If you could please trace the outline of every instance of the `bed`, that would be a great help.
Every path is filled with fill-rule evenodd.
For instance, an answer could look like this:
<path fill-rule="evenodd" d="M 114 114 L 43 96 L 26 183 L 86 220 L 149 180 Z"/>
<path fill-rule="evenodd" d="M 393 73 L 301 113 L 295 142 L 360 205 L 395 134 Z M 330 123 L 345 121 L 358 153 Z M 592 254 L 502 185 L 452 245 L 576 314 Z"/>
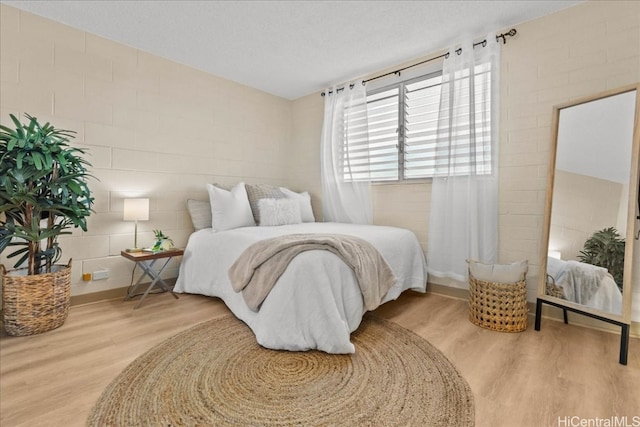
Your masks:
<path fill-rule="evenodd" d="M 227 270 L 247 247 L 261 240 L 289 234 L 326 234 L 355 236 L 372 244 L 389 264 L 397 280 L 379 304 L 396 299 L 404 290 L 426 292 L 427 272 L 425 257 L 416 237 L 411 231 L 393 227 L 352 224 L 308 222 L 275 226 L 249 226 L 217 231 L 207 228 L 196 231 L 190 237 L 180 267 L 175 292 L 199 294 L 221 298 L 231 311 L 251 328 L 259 344 L 267 348 L 297 351 L 315 349 L 331 353 L 354 353 L 355 349 L 349 336 L 359 325 L 365 312 L 362 295 L 353 271 L 333 253 L 322 250 L 313 250 L 301 253 L 294 258 L 280 277 L 258 311 L 250 310 L 240 293 L 236 293 L 232 288 Z"/>
<path fill-rule="evenodd" d="M 572 260 L 567 261 L 548 256 L 547 261 L 547 273 L 550 278 L 553 288 L 559 290 L 553 295 L 564 299 L 607 312 L 622 314 L 622 293 L 610 273 L 604 268 Z"/>

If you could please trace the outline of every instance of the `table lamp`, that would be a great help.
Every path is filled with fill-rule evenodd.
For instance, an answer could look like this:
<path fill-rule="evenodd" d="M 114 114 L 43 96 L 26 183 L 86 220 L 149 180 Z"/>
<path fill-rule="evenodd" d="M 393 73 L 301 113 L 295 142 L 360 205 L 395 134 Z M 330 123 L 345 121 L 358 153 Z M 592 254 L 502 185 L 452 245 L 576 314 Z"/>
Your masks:
<path fill-rule="evenodd" d="M 126 249 L 127 252 L 138 252 L 142 251 L 142 248 L 138 248 L 137 243 L 137 229 L 138 221 L 145 221 L 149 219 L 149 198 L 135 198 L 133 199 L 124 199 L 124 212 L 123 219 L 126 221 L 135 221 L 134 243 L 134 247 Z"/>

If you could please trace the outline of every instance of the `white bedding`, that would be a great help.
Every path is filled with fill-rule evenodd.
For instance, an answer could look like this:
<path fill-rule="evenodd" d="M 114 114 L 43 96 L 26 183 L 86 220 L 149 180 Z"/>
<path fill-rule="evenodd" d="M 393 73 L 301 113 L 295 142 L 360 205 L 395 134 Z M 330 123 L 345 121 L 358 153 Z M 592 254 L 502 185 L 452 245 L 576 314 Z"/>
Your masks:
<path fill-rule="evenodd" d="M 565 299 L 610 313 L 622 314 L 622 294 L 612 276 L 603 268 L 575 261 L 565 261 L 548 256 L 547 273 L 554 278 L 555 284 L 562 287 Z M 603 274 L 595 274 L 599 272 Z"/>
<path fill-rule="evenodd" d="M 241 294 L 233 291 L 228 275 L 228 269 L 245 248 L 259 240 L 292 233 L 330 233 L 351 235 L 362 238 L 375 246 L 390 265 L 398 281 L 388 292 L 381 303 L 396 299 L 404 289 L 426 292 L 427 272 L 424 255 L 414 234 L 407 230 L 392 227 L 333 223 L 305 223 L 270 227 L 246 227 L 220 232 L 205 229 L 194 232 L 190 237 L 180 267 L 180 271 L 174 291 L 207 295 L 221 298 L 234 314 L 252 329 L 259 344 L 268 348 L 298 351 L 316 349 L 331 353 L 352 353 L 356 350 L 350 340 L 350 334 L 359 326 L 364 312 L 362 296 L 353 271 L 335 255 L 327 251 L 311 251 L 300 254 L 292 261 L 258 311 L 254 312 L 248 308 Z"/>

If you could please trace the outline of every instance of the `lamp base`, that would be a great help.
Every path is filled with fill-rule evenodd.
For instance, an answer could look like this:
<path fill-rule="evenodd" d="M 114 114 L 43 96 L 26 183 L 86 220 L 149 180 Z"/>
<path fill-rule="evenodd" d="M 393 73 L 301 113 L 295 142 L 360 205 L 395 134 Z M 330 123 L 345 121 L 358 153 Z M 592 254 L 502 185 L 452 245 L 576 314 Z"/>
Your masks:
<path fill-rule="evenodd" d="M 128 248 L 124 251 L 131 253 L 142 252 L 143 250 L 143 248 Z"/>

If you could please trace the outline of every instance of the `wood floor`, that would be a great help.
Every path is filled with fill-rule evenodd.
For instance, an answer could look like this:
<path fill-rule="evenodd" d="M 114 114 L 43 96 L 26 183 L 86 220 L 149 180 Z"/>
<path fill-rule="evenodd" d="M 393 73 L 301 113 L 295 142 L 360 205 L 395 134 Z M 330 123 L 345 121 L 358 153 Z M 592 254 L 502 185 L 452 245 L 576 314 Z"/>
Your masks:
<path fill-rule="evenodd" d="M 468 382 L 474 394 L 477 426 L 559 426 L 599 424 L 569 424 L 577 420 L 626 416 L 628 425 L 640 425 L 640 339 L 631 339 L 628 366 L 618 365 L 619 335 L 543 319 L 541 332 L 534 331 L 532 317 L 527 331 L 513 334 L 492 332 L 475 326 L 468 321 L 466 302 L 439 295 L 407 292 L 397 301 L 386 304 L 377 310 L 378 314 L 407 328 L 431 342 L 449 358 Z M 166 294 L 149 296 L 139 310 L 132 310 L 137 301 L 112 300 L 72 307 L 69 318 L 61 328 L 41 335 L 29 337 L 10 337 L 3 333 L 0 340 L 0 423 L 3 427 L 24 426 L 84 426 L 89 411 L 103 390 L 118 373 L 137 357 L 156 344 L 192 325 L 229 313 L 218 299 L 183 294 L 178 301 Z"/>

